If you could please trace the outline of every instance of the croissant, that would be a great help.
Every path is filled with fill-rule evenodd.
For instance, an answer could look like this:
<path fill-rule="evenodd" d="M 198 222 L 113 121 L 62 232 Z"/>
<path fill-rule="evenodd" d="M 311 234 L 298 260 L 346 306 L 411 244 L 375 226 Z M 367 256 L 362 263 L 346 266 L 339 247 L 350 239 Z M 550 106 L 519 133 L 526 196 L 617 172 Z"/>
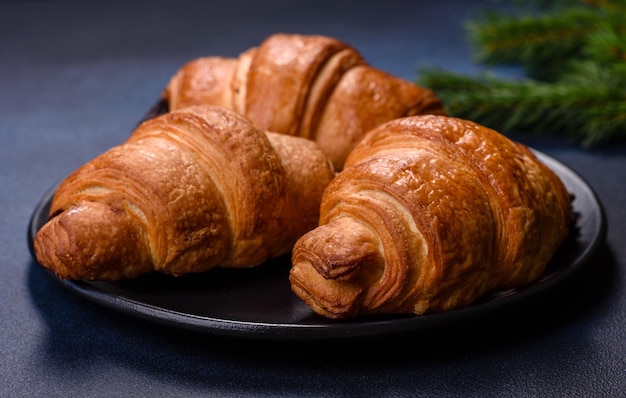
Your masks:
<path fill-rule="evenodd" d="M 495 131 L 470 121 L 444 116 L 426 115 L 398 119 L 381 125 L 366 135 L 349 156 L 343 169 L 324 191 L 321 204 L 320 226 L 301 237 L 293 247 L 290 280 L 292 290 L 317 313 L 328 318 L 350 318 L 362 314 L 420 314 L 443 311 L 468 305 L 490 291 L 524 286 L 536 280 L 568 233 L 571 208 L 570 196 L 560 179 L 527 148 L 512 141 Z"/>
<path fill-rule="evenodd" d="M 348 44 L 327 36 L 287 34 L 281 33 L 267 37 L 258 47 L 252 47 L 235 58 L 215 57 L 204 57 L 192 60 L 179 69 L 166 86 L 162 96 L 170 110 L 198 104 L 208 104 L 228 107 L 246 116 L 261 129 L 308 138 L 316 141 L 331 160 L 336 170 L 341 170 L 347 154 L 367 131 L 384 122 L 400 117 L 427 113 L 444 114 L 443 104 L 432 91 L 368 65 L 360 53 Z"/>
<path fill-rule="evenodd" d="M 239 114 L 221 107 L 198 106 L 168 113 L 140 124 L 124 143 L 109 150 L 80 167 L 61 182 L 51 202 L 50 219 L 33 238 L 37 261 L 61 278 L 95 280 L 117 280 L 155 271 L 175 275 L 205 271 L 215 266 L 232 267 L 251 267 L 289 252 L 297 238 L 317 225 L 321 194 L 334 175 L 332 166 L 315 143 L 306 139 L 273 133 L 264 133 Z"/>

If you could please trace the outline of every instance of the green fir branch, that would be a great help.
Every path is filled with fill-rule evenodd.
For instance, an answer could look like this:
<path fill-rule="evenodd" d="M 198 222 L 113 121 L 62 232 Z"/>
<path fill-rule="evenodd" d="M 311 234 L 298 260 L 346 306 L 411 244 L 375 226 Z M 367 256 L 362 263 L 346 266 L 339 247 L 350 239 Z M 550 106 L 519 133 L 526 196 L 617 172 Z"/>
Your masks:
<path fill-rule="evenodd" d="M 475 121 L 505 133 L 533 132 L 537 134 L 563 135 L 573 139 L 585 147 L 615 139 L 626 139 L 626 0 L 563 0 L 551 2 L 534 0 L 544 6 L 545 13 L 520 17 L 490 13 L 467 24 L 467 31 L 476 49 L 475 55 L 478 62 L 489 66 L 509 64 L 520 65 L 527 73 L 528 78 L 523 80 L 504 80 L 486 72 L 473 77 L 448 72 L 436 67 L 421 69 L 418 83 L 435 91 L 441 98 L 449 114 Z"/>
<path fill-rule="evenodd" d="M 594 60 L 600 63 L 626 63 L 626 14 L 620 17 L 621 21 L 617 21 L 613 22 L 603 21 L 599 23 L 594 31 L 589 34 L 583 50 L 583 54 L 585 58 Z"/>
<path fill-rule="evenodd" d="M 577 84 L 570 84 L 566 81 L 559 83 L 545 83 L 532 80 L 511 81 L 499 79 L 493 75 L 485 74 L 476 79 L 436 69 L 426 69 L 421 72 L 423 84 L 438 93 L 450 115 L 475 121 L 505 134 L 510 133 L 530 132 L 535 134 L 568 136 L 587 147 L 612 138 L 626 138 L 626 94 L 615 88 L 611 78 L 607 78 L 597 71 L 589 71 L 590 75 L 583 79 L 577 79 Z"/>
<path fill-rule="evenodd" d="M 476 48 L 475 57 L 477 62 L 489 65 L 512 64 L 521 64 L 530 76 L 542 80 L 550 81 L 556 79 L 568 59 L 581 57 L 587 37 L 593 30 L 597 23 L 598 16 L 583 9 L 577 7 L 564 11 L 558 15 L 528 16 L 502 16 L 491 13 L 486 14 L 480 19 L 467 23 L 466 27 L 471 41 Z"/>

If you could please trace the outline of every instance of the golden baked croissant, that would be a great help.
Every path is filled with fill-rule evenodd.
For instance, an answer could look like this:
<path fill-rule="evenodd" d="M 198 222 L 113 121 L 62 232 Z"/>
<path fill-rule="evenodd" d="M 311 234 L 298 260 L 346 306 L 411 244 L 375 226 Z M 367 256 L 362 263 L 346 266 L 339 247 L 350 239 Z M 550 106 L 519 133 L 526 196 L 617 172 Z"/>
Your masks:
<path fill-rule="evenodd" d="M 381 314 L 437 312 L 468 305 L 490 291 L 523 286 L 538 278 L 559 246 L 568 234 L 570 219 L 570 197 L 560 179 L 527 149 L 492 130 L 469 121 L 443 116 L 426 115 L 403 118 L 383 124 L 366 135 L 349 156 L 344 169 L 327 187 L 322 198 L 320 226 L 304 235 L 294 246 L 290 279 L 292 290 L 314 311 L 328 318 L 347 318 L 362 314 Z"/>
<path fill-rule="evenodd" d="M 340 171 L 347 155 L 364 133 L 382 123 L 400 117 L 419 114 L 445 114 L 442 103 L 432 91 L 368 65 L 358 51 L 344 42 L 326 36 L 286 34 L 271 35 L 259 45 L 244 52 L 238 58 L 206 57 L 195 59 L 185 65 L 173 76 L 164 90 L 163 97 L 171 111 L 195 104 L 210 104 L 228 107 L 246 116 L 260 129 L 308 138 L 317 141 L 336 169 Z"/>
<path fill-rule="evenodd" d="M 51 203 L 51 218 L 34 237 L 34 247 L 38 261 L 61 278 L 115 280 L 155 271 L 176 275 L 207 270 L 215 266 L 234 267 L 250 267 L 289 252 L 297 237 L 317 225 L 321 193 L 335 174 L 332 166 L 315 143 L 302 138 L 260 131 L 241 115 L 221 107 L 197 106 L 169 113 L 142 123 L 122 145 L 113 148 L 77 169 L 61 183 Z"/>

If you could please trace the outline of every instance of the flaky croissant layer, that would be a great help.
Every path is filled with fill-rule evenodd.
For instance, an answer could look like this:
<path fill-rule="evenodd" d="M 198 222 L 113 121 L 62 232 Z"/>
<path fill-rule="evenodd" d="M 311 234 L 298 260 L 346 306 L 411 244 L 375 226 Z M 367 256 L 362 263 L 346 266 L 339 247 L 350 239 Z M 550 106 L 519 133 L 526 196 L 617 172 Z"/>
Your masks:
<path fill-rule="evenodd" d="M 367 134 L 349 155 L 344 168 L 325 190 L 321 203 L 320 226 L 304 235 L 294 246 L 290 279 L 293 291 L 317 313 L 330 318 L 349 318 L 361 314 L 383 314 L 437 312 L 468 305 L 489 291 L 523 286 L 537 279 L 567 235 L 570 221 L 570 197 L 560 179 L 527 149 L 492 130 L 469 121 L 449 117 L 432 115 L 402 118 L 384 124 Z"/>
<path fill-rule="evenodd" d="M 162 96 L 171 110 L 199 104 L 207 104 L 224 106 L 243 114 L 261 129 L 308 138 L 316 141 L 331 160 L 336 170 L 340 170 L 349 152 L 365 133 L 380 124 L 399 117 L 420 114 L 444 114 L 443 104 L 432 91 L 368 65 L 360 53 L 347 43 L 327 36 L 278 33 L 270 36 L 257 47 L 253 47 L 234 58 L 213 56 L 195 59 L 182 66 L 168 83 Z"/>
<path fill-rule="evenodd" d="M 123 144 L 113 148 L 77 169 L 61 183 L 52 200 L 49 220 L 34 237 L 34 246 L 38 261 L 61 278 L 114 280 L 134 277 L 146 272 L 155 271 L 176 275 L 207 270 L 215 266 L 234 267 L 250 267 L 289 252 L 296 239 L 317 224 L 321 193 L 335 174 L 331 164 L 314 142 L 302 138 L 263 132 L 241 115 L 225 108 L 209 106 L 195 106 L 169 113 L 141 124 Z"/>

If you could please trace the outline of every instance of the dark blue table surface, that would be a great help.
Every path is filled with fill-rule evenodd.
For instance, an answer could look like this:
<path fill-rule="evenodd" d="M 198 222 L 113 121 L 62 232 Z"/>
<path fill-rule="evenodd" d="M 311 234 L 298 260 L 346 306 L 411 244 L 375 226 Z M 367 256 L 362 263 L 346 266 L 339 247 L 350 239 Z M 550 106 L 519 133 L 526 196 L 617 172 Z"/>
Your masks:
<path fill-rule="evenodd" d="M 165 327 L 103 308 L 64 289 L 40 270 L 30 257 L 26 240 L 27 225 L 33 210 L 45 192 L 67 172 L 123 140 L 160 94 L 169 77 L 185 62 L 200 55 L 235 56 L 275 32 L 314 33 L 334 36 L 355 45 L 372 65 L 408 79 L 416 79 L 419 65 L 439 65 L 449 70 L 472 74 L 480 68 L 472 62 L 472 54 L 462 23 L 485 5 L 497 10 L 507 8 L 505 2 L 475 1 L 267 1 L 234 0 L 209 2 L 0 1 L 0 181 L 2 201 L 0 213 L 0 397 L 69 396 L 435 396 L 539 396 L 614 397 L 626 395 L 626 226 L 626 144 L 584 150 L 561 139 L 522 136 L 518 139 L 560 160 L 586 179 L 603 203 L 608 221 L 607 239 L 583 275 L 534 304 L 494 318 L 432 333 L 349 342 L 273 342 L 216 337 Z M 515 74 L 515 70 L 500 70 L 496 73 Z"/>

